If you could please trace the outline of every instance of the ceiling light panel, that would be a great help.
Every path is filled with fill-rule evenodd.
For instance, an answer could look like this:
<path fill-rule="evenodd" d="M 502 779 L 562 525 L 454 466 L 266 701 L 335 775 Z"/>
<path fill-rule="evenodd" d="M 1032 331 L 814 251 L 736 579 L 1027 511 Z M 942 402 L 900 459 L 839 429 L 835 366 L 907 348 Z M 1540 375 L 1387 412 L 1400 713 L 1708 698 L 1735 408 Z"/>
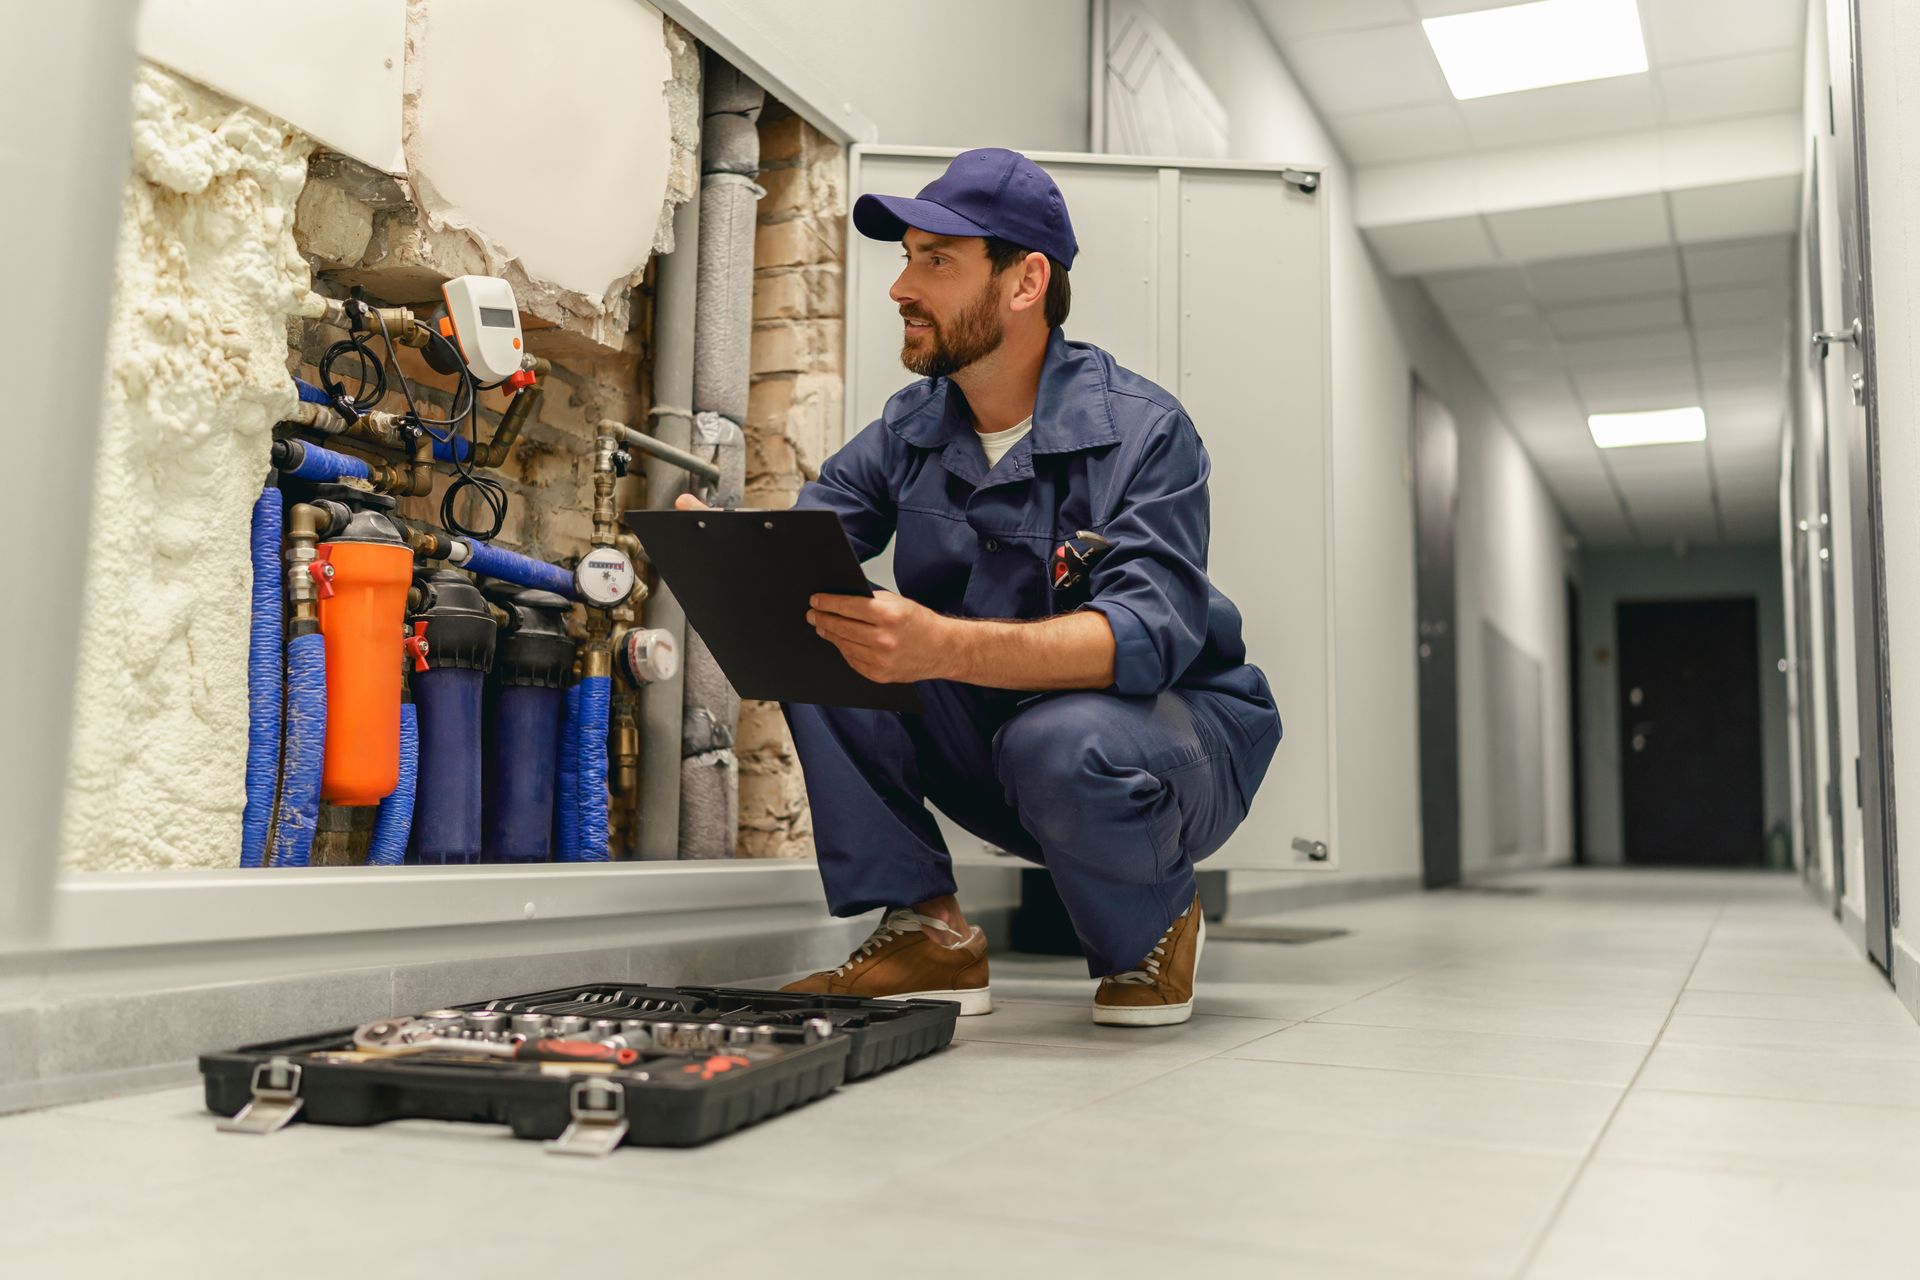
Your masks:
<path fill-rule="evenodd" d="M 1589 430 L 1597 446 L 1603 449 L 1697 442 L 1706 439 L 1706 421 L 1704 411 L 1696 406 L 1692 407 L 1627 413 L 1595 414 L 1588 417 Z"/>
<path fill-rule="evenodd" d="M 1541 0 L 1531 3 L 1423 20 L 1422 26 L 1454 97 L 1463 100 L 1646 72 L 1648 64 L 1636 0 Z"/>

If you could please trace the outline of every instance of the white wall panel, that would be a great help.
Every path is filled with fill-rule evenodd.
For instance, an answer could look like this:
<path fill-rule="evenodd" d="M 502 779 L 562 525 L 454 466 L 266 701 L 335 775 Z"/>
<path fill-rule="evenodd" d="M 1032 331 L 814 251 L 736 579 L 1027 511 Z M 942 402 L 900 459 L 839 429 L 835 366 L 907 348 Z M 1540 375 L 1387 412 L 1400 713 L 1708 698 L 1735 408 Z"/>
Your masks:
<path fill-rule="evenodd" d="M 1293 838 L 1327 841 L 1338 855 L 1334 786 L 1332 479 L 1327 426 L 1326 212 L 1323 203 L 1286 185 L 1275 166 L 1161 165 L 1108 158 L 1037 153 L 1064 193 L 1082 251 L 1073 269 L 1074 304 L 1066 335 L 1096 344 L 1182 398 L 1213 459 L 1211 574 L 1243 613 L 1249 655 L 1273 684 L 1286 735 L 1250 818 L 1209 867 L 1313 868 L 1291 845 Z M 848 243 L 848 436 L 876 418 L 889 395 L 914 379 L 899 363 L 900 321 L 886 290 L 898 273 L 900 246 L 851 234 Z M 945 169 L 950 150 L 863 148 L 854 150 L 850 192 L 913 193 Z M 949 825 L 944 827 L 955 854 L 978 856 L 980 842 Z"/>
<path fill-rule="evenodd" d="M 280 118 L 329 147 L 383 170 L 402 172 L 402 95 L 404 68 L 405 0 L 331 0 L 322 13 L 307 6 L 240 0 L 142 0 L 137 27 L 137 50 L 144 56 Z"/>

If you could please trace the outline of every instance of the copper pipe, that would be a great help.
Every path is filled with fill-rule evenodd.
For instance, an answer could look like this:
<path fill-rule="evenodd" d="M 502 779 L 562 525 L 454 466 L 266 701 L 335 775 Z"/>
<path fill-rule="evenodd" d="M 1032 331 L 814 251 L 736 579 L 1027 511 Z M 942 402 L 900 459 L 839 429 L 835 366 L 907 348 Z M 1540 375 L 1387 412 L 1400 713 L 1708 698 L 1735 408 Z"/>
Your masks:
<path fill-rule="evenodd" d="M 505 461 L 508 453 L 526 425 L 535 418 L 545 390 L 536 382 L 519 390 L 512 399 L 488 443 L 474 451 L 474 464 L 489 468 L 497 468 Z M 552 367 L 543 357 L 529 357 L 526 363 L 537 379 L 544 379 Z"/>
<path fill-rule="evenodd" d="M 633 695 L 623 686 L 616 686 L 613 701 L 613 728 L 611 745 L 612 791 L 623 798 L 637 795 L 639 780 L 639 754 L 640 742 Z"/>

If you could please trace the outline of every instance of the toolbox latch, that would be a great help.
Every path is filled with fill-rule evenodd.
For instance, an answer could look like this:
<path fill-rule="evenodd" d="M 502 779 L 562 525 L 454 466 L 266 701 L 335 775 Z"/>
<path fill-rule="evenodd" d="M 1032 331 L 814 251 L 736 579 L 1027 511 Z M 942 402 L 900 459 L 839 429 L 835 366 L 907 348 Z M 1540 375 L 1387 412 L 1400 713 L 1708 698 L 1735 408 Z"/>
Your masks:
<path fill-rule="evenodd" d="M 222 1131 L 264 1135 L 274 1133 L 292 1121 L 302 1109 L 304 1101 L 299 1095 L 303 1068 L 286 1057 L 277 1056 L 255 1065 L 251 1080 L 252 1100 L 234 1116 L 219 1122 L 217 1128 Z"/>
<path fill-rule="evenodd" d="M 572 1121 L 560 1137 L 547 1143 L 546 1148 L 550 1154 L 604 1157 L 620 1146 L 630 1129 L 625 1114 L 625 1093 L 621 1086 L 598 1078 L 575 1081 L 569 1092 L 569 1105 Z"/>

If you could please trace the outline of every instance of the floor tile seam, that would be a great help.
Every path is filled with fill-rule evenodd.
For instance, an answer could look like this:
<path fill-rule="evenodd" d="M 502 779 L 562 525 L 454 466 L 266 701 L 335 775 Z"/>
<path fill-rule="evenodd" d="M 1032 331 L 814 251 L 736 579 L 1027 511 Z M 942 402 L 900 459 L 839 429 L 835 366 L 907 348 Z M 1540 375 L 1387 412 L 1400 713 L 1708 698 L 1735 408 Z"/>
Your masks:
<path fill-rule="evenodd" d="M 1892 1026 L 1901 1025 L 1901 1021 L 1885 1019 L 1833 1018 L 1816 1019 L 1787 1017 L 1760 1013 L 1714 1013 L 1688 1009 L 1683 1016 L 1694 1017 L 1789 1022 L 1815 1026 L 1826 1025 L 1867 1026 Z M 1905 1008 L 1901 1005 L 1902 1021 L 1914 1028 L 1916 1036 L 1920 1036 L 1920 1023 L 1915 1023 L 1906 1014 Z M 1742 993 L 1722 993 L 1727 994 L 1746 994 Z"/>
<path fill-rule="evenodd" d="M 1593 1080 L 1575 1080 L 1557 1077 L 1486 1071 L 1441 1070 L 1432 1068 L 1387 1066 L 1379 1064 L 1342 1063 L 1286 1058 L 1262 1058 L 1225 1052 L 1211 1056 L 1233 1061 L 1270 1063 L 1277 1065 L 1315 1066 L 1342 1069 L 1396 1072 L 1415 1075 L 1442 1076 L 1471 1079 L 1572 1085 L 1624 1090 L 1626 1085 Z"/>
<path fill-rule="evenodd" d="M 1593 1163 L 1597 1153 L 1626 1099 L 1632 1095 L 1639 1080 L 1678 1008 L 1680 996 L 1676 996 L 1652 1042 L 1647 1046 L 1629 1080 L 1595 1134 L 1586 1151 L 1554 1202 L 1544 1221 L 1526 1250 L 1514 1275 L 1514 1280 L 1522 1280 L 1533 1267 L 1546 1243 L 1558 1224 L 1579 1183 Z M 1728 905 L 1724 900 L 1703 935 L 1687 980 L 1711 943 L 1714 930 Z"/>
<path fill-rule="evenodd" d="M 1903 1193 L 1920 1194 L 1920 1173 L 1910 1177 L 1890 1176 L 1883 1170 L 1823 1170 L 1816 1174 L 1774 1163 L 1764 1165 L 1717 1162 L 1659 1160 L 1643 1156 L 1627 1157 L 1609 1155 L 1590 1162 L 1589 1167 L 1612 1170 L 1658 1171 L 1754 1179 L 1797 1186 L 1869 1187 Z"/>
<path fill-rule="evenodd" d="M 1518 1038 L 1564 1041 L 1574 1039 L 1587 1043 L 1628 1046 L 1651 1051 L 1654 1041 L 1610 1039 L 1599 1039 L 1507 1030 L 1493 1031 L 1462 1030 L 1393 1022 L 1346 1022 L 1322 1014 L 1301 1021 L 1331 1025 L 1390 1028 L 1401 1030 L 1436 1031 L 1465 1034 L 1507 1036 Z"/>
<path fill-rule="evenodd" d="M 1579 1088 L 1602 1088 L 1611 1092 L 1625 1092 L 1625 1084 L 1606 1084 L 1600 1080 L 1560 1080 L 1529 1075 L 1496 1075 L 1482 1071 L 1429 1071 L 1423 1067 L 1380 1067 L 1379 1063 L 1319 1063 L 1296 1061 L 1290 1057 L 1234 1057 L 1230 1054 L 1214 1054 L 1199 1061 L 1213 1061 L 1213 1057 L 1244 1063 L 1264 1063 L 1270 1067 L 1326 1067 L 1331 1071 L 1387 1071 L 1396 1075 L 1429 1075 L 1433 1077 L 1451 1077 L 1458 1080 L 1524 1080 L 1538 1084 L 1570 1084 Z"/>
<path fill-rule="evenodd" d="M 1678 1088 L 1662 1085 L 1651 1085 L 1638 1088 L 1641 1095 L 1656 1095 L 1665 1094 L 1692 1097 L 1709 1097 L 1804 1105 L 1845 1107 L 1853 1110 L 1905 1112 L 1920 1109 L 1920 1101 L 1912 1104 L 1861 1102 L 1844 1099 L 1783 1097 L 1779 1095 L 1761 1094 L 1732 1091 L 1714 1091 Z"/>

